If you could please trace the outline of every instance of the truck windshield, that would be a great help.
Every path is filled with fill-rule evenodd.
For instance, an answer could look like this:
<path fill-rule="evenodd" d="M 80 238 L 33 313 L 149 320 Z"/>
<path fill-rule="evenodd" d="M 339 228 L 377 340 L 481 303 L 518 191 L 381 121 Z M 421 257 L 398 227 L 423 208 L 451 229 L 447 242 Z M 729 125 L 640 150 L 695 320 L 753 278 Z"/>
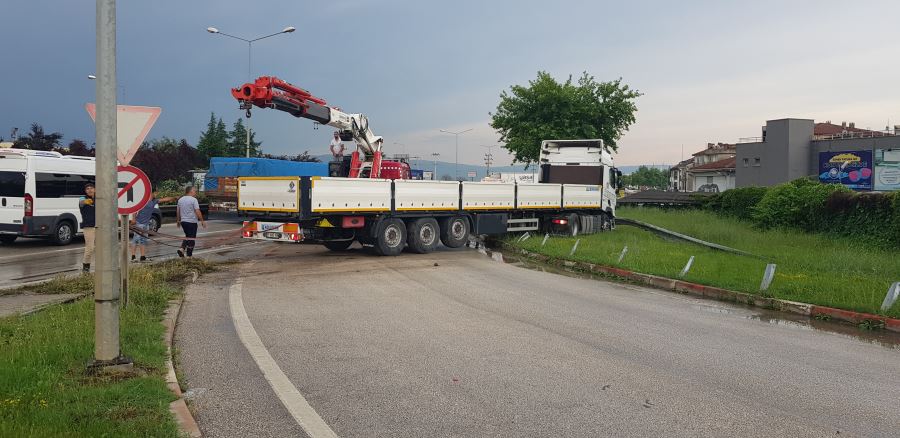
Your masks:
<path fill-rule="evenodd" d="M 25 174 L 22 172 L 0 171 L 0 197 L 24 197 L 25 189 Z"/>

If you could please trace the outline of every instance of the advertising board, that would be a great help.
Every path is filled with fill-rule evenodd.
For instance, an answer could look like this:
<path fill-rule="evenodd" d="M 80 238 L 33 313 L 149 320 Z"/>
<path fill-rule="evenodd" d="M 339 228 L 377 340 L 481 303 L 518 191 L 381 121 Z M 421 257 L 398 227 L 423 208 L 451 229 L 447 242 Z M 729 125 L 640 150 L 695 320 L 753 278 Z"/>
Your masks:
<path fill-rule="evenodd" d="M 873 190 L 873 168 L 872 151 L 832 151 L 819 153 L 819 165 L 818 172 L 820 182 L 828 184 L 841 184 L 853 190 Z"/>
<path fill-rule="evenodd" d="M 874 190 L 885 191 L 893 191 L 900 190 L 900 149 L 876 149 L 874 153 Z"/>

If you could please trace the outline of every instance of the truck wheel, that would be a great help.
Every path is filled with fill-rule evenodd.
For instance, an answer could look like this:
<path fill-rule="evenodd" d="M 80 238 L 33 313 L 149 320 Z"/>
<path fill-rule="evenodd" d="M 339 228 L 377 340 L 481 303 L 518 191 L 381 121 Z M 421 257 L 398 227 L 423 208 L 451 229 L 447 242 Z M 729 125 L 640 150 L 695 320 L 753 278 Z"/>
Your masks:
<path fill-rule="evenodd" d="M 347 240 L 343 241 L 327 241 L 322 244 L 328 249 L 332 251 L 344 251 L 350 248 L 350 246 L 355 242 L 352 240 Z"/>
<path fill-rule="evenodd" d="M 579 215 L 575 214 L 568 215 L 569 236 L 573 237 L 577 237 L 580 233 L 581 228 L 580 225 L 580 220 Z"/>
<path fill-rule="evenodd" d="M 404 222 L 400 219 L 393 218 L 382 220 L 379 224 L 377 230 L 374 248 L 377 254 L 387 256 L 394 256 L 400 254 L 406 245 L 407 230 Z"/>
<path fill-rule="evenodd" d="M 468 221 L 465 217 L 459 216 L 452 216 L 454 217 L 442 218 L 440 222 L 440 239 L 443 244 L 449 248 L 458 248 L 464 246 L 467 240 L 469 232 L 469 226 Z"/>
<path fill-rule="evenodd" d="M 408 228 L 407 240 L 409 248 L 412 252 L 423 254 L 434 251 L 437 247 L 440 233 L 438 224 L 436 220 L 432 218 L 420 218 L 412 221 Z"/>
<path fill-rule="evenodd" d="M 0 235 L 0 243 L 7 244 L 11 244 L 16 240 L 18 236 L 16 235 L 6 234 L 2 234 L 4 235 Z"/>

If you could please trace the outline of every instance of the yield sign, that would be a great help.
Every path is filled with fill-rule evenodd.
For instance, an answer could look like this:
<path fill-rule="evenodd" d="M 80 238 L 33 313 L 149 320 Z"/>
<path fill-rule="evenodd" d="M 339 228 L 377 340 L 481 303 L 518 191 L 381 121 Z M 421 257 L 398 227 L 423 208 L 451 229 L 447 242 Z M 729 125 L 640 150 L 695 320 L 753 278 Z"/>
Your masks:
<path fill-rule="evenodd" d="M 152 191 L 149 179 L 144 172 L 133 166 L 118 166 L 117 170 L 118 190 L 118 213 L 122 215 L 136 213 L 147 204 L 151 197 Z"/>
<path fill-rule="evenodd" d="M 157 107 L 133 106 L 117 105 L 117 140 L 118 160 L 121 165 L 128 165 L 161 113 L 161 108 Z M 93 121 L 96 119 L 96 106 L 92 103 L 87 103 L 86 108 Z"/>

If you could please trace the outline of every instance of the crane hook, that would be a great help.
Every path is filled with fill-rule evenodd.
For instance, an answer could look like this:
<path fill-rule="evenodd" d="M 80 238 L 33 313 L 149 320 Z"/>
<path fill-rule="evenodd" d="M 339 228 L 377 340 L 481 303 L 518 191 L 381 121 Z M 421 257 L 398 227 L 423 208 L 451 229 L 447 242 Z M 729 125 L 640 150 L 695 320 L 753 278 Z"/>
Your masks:
<path fill-rule="evenodd" d="M 245 114 L 246 118 L 251 118 L 251 109 L 247 108 Z"/>

